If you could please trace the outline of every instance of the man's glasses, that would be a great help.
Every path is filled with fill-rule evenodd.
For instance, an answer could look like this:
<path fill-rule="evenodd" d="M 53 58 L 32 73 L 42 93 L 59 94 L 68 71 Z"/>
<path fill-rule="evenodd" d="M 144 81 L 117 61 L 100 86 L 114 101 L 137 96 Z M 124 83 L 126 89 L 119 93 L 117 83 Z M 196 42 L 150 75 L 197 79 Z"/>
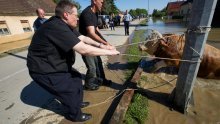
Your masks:
<path fill-rule="evenodd" d="M 78 18 L 78 15 L 77 14 L 73 14 L 73 12 L 67 12 L 68 14 L 73 15 Z"/>

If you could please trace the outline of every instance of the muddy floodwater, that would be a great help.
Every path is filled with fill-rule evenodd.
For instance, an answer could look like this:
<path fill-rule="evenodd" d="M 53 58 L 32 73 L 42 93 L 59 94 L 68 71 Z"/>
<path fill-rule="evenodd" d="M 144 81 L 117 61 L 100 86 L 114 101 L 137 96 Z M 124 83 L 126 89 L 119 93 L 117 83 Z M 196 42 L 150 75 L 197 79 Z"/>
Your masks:
<path fill-rule="evenodd" d="M 149 100 L 149 118 L 146 122 L 146 124 L 220 124 L 220 80 L 211 79 L 207 79 L 197 78 L 194 87 L 193 91 L 194 105 L 189 107 L 187 114 L 183 114 L 171 109 L 171 105 L 168 101 L 170 94 L 176 85 L 177 75 L 172 75 L 165 73 L 156 73 L 152 74 L 152 73 L 143 72 L 139 81 L 139 86 L 146 89 L 146 93 Z M 157 30 L 162 33 L 174 33 L 183 34 L 186 30 L 185 23 L 181 23 L 173 20 L 169 21 L 158 20 L 154 20 L 150 19 L 147 23 L 148 26 L 144 27 L 140 27 L 140 29 L 153 29 Z M 220 49 L 220 28 L 212 28 L 210 32 L 206 43 L 211 45 L 219 49 Z"/>

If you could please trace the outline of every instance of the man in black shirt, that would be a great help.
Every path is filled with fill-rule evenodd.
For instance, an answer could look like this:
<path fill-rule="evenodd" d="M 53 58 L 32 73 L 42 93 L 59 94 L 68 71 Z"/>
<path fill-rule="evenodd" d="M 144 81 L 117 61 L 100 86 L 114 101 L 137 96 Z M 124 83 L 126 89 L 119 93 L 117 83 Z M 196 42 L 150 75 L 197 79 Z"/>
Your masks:
<path fill-rule="evenodd" d="M 83 11 L 80 16 L 79 23 L 79 32 L 84 35 L 89 37 L 101 44 L 105 44 L 106 45 L 111 46 L 102 36 L 98 28 L 98 19 L 96 13 L 101 10 L 103 2 L 103 0 L 91 0 L 91 6 L 89 6 L 85 9 Z M 102 63 L 100 56 L 82 56 L 88 70 L 87 71 L 85 81 L 85 88 L 89 89 L 90 90 L 96 90 L 98 89 L 100 84 L 106 85 L 110 85 L 111 83 L 111 81 L 106 79 L 103 68 Z"/>
<path fill-rule="evenodd" d="M 83 102 L 83 97 L 82 78 L 79 72 L 72 68 L 72 64 L 74 64 L 75 58 L 75 51 L 81 54 L 86 55 L 92 56 L 101 55 L 115 55 L 120 53 L 112 47 L 101 45 L 95 41 L 78 33 L 75 29 L 77 25 L 78 16 L 77 15 L 77 10 L 76 6 L 68 1 L 62 1 L 57 4 L 55 11 L 55 16 L 50 18 L 34 35 L 31 42 L 30 46 L 28 50 L 27 60 L 27 64 L 29 71 L 29 73 L 33 80 L 46 90 L 55 95 L 55 96 L 62 104 L 68 108 L 69 112 L 66 118 L 72 121 L 82 122 L 87 120 L 91 118 L 91 114 L 83 113 L 81 112 L 81 108 L 86 106 L 89 102 Z"/>

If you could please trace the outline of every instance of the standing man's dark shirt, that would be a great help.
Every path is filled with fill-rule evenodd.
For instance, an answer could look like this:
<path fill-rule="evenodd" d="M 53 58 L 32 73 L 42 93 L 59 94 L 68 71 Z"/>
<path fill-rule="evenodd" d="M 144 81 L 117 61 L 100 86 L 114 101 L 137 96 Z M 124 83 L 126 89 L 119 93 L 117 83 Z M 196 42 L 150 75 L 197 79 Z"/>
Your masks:
<path fill-rule="evenodd" d="M 95 31 L 98 36 L 99 34 L 99 38 L 100 37 L 104 40 L 105 40 L 96 30 L 96 29 L 98 26 L 98 17 L 97 17 L 98 15 L 93 13 L 91 9 L 91 6 L 89 6 L 85 9 L 84 9 L 80 16 L 79 21 L 79 25 L 80 29 L 79 27 L 79 32 L 83 35 L 87 36 L 88 34 L 86 30 L 87 27 L 89 26 L 93 26 L 95 27 Z"/>
<path fill-rule="evenodd" d="M 69 72 L 72 67 L 73 62 L 75 61 L 71 59 L 74 58 L 75 60 L 75 55 L 72 48 L 75 45 L 79 42 L 78 36 L 80 35 L 77 31 L 73 30 L 65 23 L 59 18 L 57 17 L 52 17 L 42 26 L 45 28 L 40 28 L 39 31 L 34 34 L 31 44 L 28 51 L 27 64 L 29 71 L 36 73 L 42 74 L 46 74 L 60 72 Z"/>
<path fill-rule="evenodd" d="M 87 35 L 86 27 L 87 28 L 89 26 L 95 26 L 95 29 L 98 25 L 97 15 L 94 14 L 91 9 L 91 6 L 89 6 L 85 9 L 84 9 L 80 16 L 79 23 L 79 28 L 80 26 L 79 31 L 82 35 L 88 36 Z"/>
<path fill-rule="evenodd" d="M 107 80 L 105 76 L 104 71 L 102 64 L 102 61 L 100 56 L 84 56 L 82 55 L 83 60 L 87 68 L 87 70 L 85 78 L 85 88 L 91 90 L 96 90 L 98 89 L 100 84 L 104 84 L 102 83 L 105 82 L 107 83 Z M 94 26 L 95 33 L 102 39 L 105 41 L 106 41 L 98 31 L 97 32 L 98 20 L 97 15 L 91 10 L 91 6 L 88 6 L 88 7 L 84 9 L 80 16 L 79 23 L 79 32 L 83 35 L 88 36 L 88 33 L 87 28 L 90 26 Z"/>

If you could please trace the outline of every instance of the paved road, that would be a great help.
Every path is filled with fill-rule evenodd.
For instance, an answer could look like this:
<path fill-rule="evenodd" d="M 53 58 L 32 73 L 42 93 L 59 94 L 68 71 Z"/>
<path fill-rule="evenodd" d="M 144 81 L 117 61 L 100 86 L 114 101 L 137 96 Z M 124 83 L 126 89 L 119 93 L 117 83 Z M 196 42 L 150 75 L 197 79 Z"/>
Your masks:
<path fill-rule="evenodd" d="M 25 123 L 24 119 L 29 117 L 38 111 L 43 105 L 48 104 L 53 100 L 53 97 L 39 86 L 35 84 L 29 76 L 28 71 L 26 66 L 26 62 L 27 50 L 19 53 L 9 55 L 0 59 L 0 124 L 12 124 Z M 100 30 L 104 36 L 111 44 L 115 46 L 124 44 L 127 40 L 128 36 L 124 36 L 124 27 L 119 27 L 114 31 L 109 30 L 111 29 L 106 29 Z M 76 54 L 76 62 L 73 66 L 78 69 L 81 73 L 85 74 L 86 70 L 84 63 L 81 58 L 80 54 Z M 107 61 L 107 57 L 102 57 L 103 61 Z M 131 22 L 134 24 L 139 23 L 138 19 L 137 21 Z M 131 27 L 130 29 L 131 33 L 135 27 Z M 40 122 L 43 123 L 45 122 Z"/>

